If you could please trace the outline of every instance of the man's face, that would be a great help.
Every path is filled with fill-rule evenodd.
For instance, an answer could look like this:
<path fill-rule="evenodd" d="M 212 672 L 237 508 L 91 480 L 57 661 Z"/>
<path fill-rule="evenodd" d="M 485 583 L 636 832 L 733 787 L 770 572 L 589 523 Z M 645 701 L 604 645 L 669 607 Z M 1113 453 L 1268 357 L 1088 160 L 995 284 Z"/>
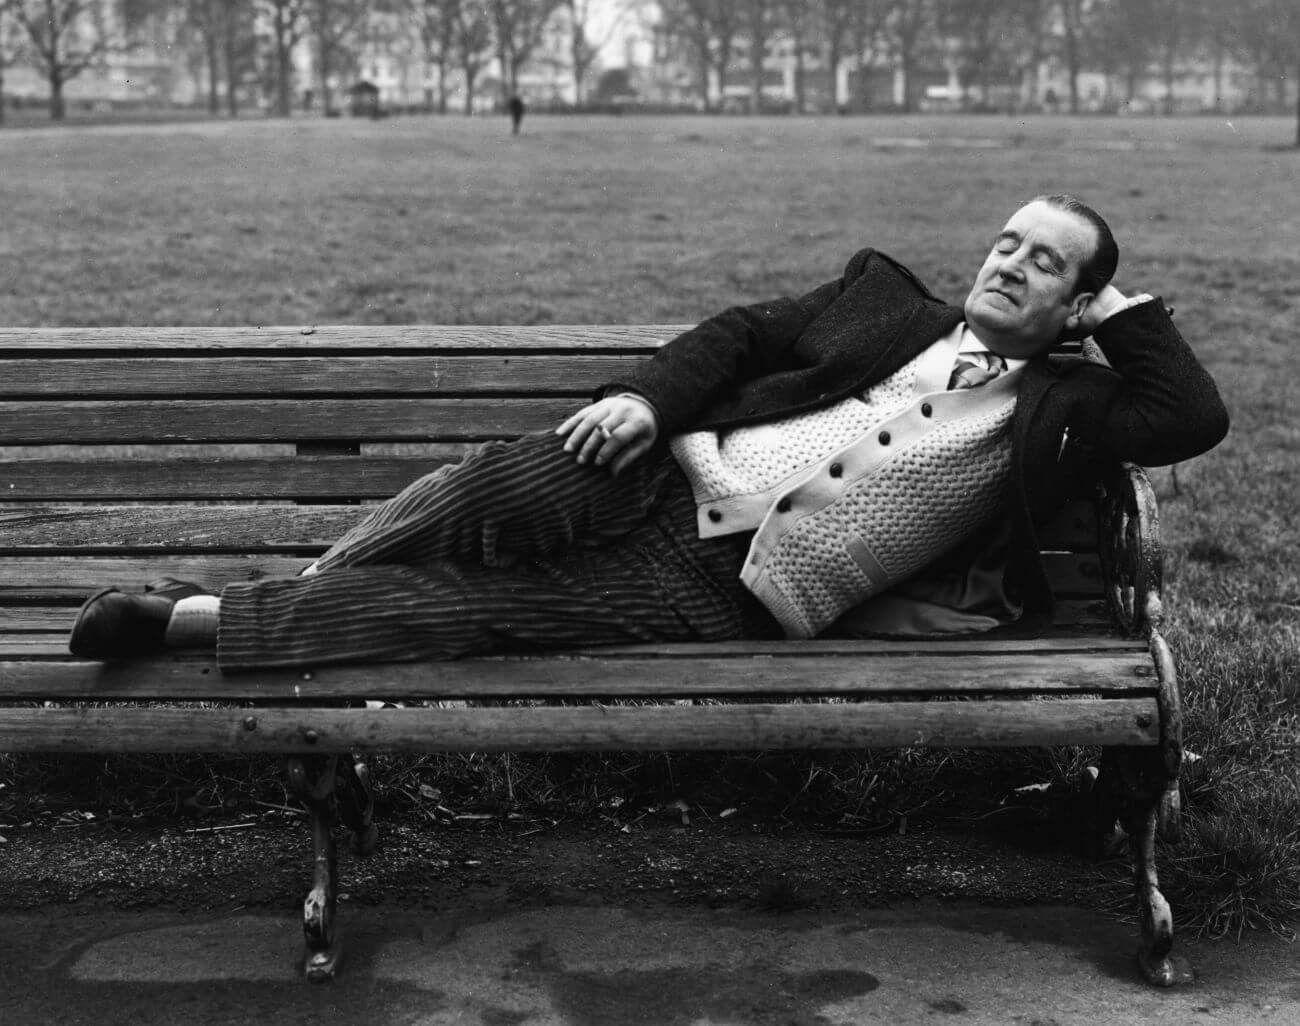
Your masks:
<path fill-rule="evenodd" d="M 1026 358 L 1053 347 L 1064 328 L 1074 328 L 1092 293 L 1076 293 L 1080 269 L 1093 254 L 1098 241 L 1096 230 L 1087 220 L 1038 200 L 1018 209 L 999 234 L 964 304 L 967 323 L 982 342 L 995 352 L 1009 358 Z"/>

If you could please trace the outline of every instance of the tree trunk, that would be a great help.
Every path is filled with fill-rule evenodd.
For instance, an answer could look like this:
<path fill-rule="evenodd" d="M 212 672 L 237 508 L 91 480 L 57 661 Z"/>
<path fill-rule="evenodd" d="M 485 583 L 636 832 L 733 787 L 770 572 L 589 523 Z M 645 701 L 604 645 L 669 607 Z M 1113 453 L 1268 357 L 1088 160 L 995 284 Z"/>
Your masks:
<path fill-rule="evenodd" d="M 50 89 L 50 118 L 54 121 L 64 121 L 66 113 L 66 106 L 63 91 L 64 84 L 62 74 L 62 69 L 56 65 L 48 71 L 48 78 Z"/>
<path fill-rule="evenodd" d="M 438 104 L 437 109 L 440 114 L 446 114 L 448 109 L 448 101 L 447 78 L 448 71 L 446 58 L 442 58 L 439 62 L 438 91 Z"/>
<path fill-rule="evenodd" d="M 237 88 L 238 84 L 237 21 L 235 9 L 227 8 L 225 15 L 225 37 L 224 41 L 225 55 L 226 97 L 228 114 L 232 119 L 238 116 L 238 101 Z"/>
<path fill-rule="evenodd" d="M 1171 116 L 1174 112 L 1174 97 L 1173 93 L 1174 81 L 1174 55 L 1172 47 L 1168 47 L 1165 52 L 1165 58 L 1163 64 L 1165 94 L 1163 104 L 1163 111 L 1166 116 Z"/>
<path fill-rule="evenodd" d="M 1066 45 L 1067 67 L 1069 98 L 1069 110 L 1072 115 L 1077 115 L 1079 111 L 1079 92 L 1078 83 L 1079 67 L 1077 37 L 1072 28 L 1066 31 Z"/>
<path fill-rule="evenodd" d="M 474 83 L 477 76 L 477 69 L 473 69 L 469 66 L 464 66 L 465 84 L 466 92 L 464 112 L 466 116 L 473 116 L 473 111 Z"/>
<path fill-rule="evenodd" d="M 838 40 L 833 38 L 829 41 L 828 60 L 828 65 L 830 77 L 829 84 L 829 91 L 831 102 L 832 113 L 839 113 L 840 99 L 838 91 L 838 70 L 842 59 Z"/>
<path fill-rule="evenodd" d="M 795 113 L 802 115 L 806 112 L 806 81 L 804 48 L 801 39 L 795 38 L 795 73 L 794 77 L 795 97 Z"/>
<path fill-rule="evenodd" d="M 319 47 L 319 69 L 322 109 L 323 116 L 328 118 L 332 112 L 332 96 L 331 87 L 329 83 L 331 62 L 330 47 L 323 45 Z"/>
<path fill-rule="evenodd" d="M 1296 147 L 1300 149 L 1300 88 L 1297 92 L 1296 119 Z M 1300 82 L 1300 58 L 1297 61 L 1297 81 Z"/>
<path fill-rule="evenodd" d="M 706 49 L 702 54 L 699 65 L 701 95 L 703 99 L 705 112 L 712 111 L 712 106 L 709 87 L 710 83 L 711 62 Z"/>
<path fill-rule="evenodd" d="M 5 109 L 4 78 L 4 65 L 0 62 L 0 125 L 4 125 L 6 112 Z"/>
<path fill-rule="evenodd" d="M 512 85 L 510 81 L 510 64 L 505 41 L 501 40 L 498 45 L 498 59 L 501 71 L 501 84 L 502 92 L 501 101 L 504 106 L 509 100 L 512 94 Z"/>
<path fill-rule="evenodd" d="M 1216 38 L 1214 47 L 1213 60 L 1213 111 L 1220 114 L 1223 109 L 1223 79 L 1225 58 L 1223 45 Z"/>
<path fill-rule="evenodd" d="M 277 53 L 276 86 L 277 90 L 276 113 L 282 117 L 289 117 L 291 113 L 290 86 L 290 56 L 289 49 L 282 40 L 277 40 Z"/>
<path fill-rule="evenodd" d="M 218 115 L 220 107 L 219 84 L 219 55 L 216 36 L 217 28 L 215 17 L 209 17 L 206 24 L 205 39 L 205 46 L 209 79 L 208 86 L 208 111 L 211 116 Z M 212 15 L 210 6 L 207 14 Z"/>

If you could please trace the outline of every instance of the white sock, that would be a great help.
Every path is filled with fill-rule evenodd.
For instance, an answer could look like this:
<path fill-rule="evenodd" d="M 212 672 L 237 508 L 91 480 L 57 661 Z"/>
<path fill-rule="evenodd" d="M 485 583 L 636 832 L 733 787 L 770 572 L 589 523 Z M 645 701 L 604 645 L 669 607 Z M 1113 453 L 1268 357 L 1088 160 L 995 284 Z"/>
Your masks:
<path fill-rule="evenodd" d="M 197 595 L 179 599 L 174 603 L 164 636 L 165 643 L 170 647 L 214 646 L 217 638 L 220 610 L 220 597 L 215 595 Z"/>

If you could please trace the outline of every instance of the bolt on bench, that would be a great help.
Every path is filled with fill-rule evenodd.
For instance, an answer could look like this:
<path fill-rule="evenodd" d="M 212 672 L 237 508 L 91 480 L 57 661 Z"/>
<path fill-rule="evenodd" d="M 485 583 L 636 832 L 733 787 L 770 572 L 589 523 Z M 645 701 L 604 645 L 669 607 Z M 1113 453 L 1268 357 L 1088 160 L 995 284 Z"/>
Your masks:
<path fill-rule="evenodd" d="M 360 502 L 384 499 L 476 442 L 554 427 L 622 366 L 651 352 L 685 326 L 343 327 L 311 329 L 13 329 L 0 331 L 0 751 L 62 753 L 188 752 L 269 753 L 286 757 L 289 782 L 310 811 L 314 879 L 304 907 L 307 977 L 328 979 L 337 967 L 335 821 L 340 819 L 363 854 L 376 844 L 364 752 L 839 749 L 924 745 L 957 747 L 1099 745 L 1105 750 L 1092 798 L 1099 832 L 1120 822 L 1130 835 L 1141 932 L 1138 962 L 1148 981 L 1167 986 L 1183 977 L 1172 956 L 1171 911 L 1158 889 L 1153 839 L 1177 831 L 1181 720 L 1174 665 L 1160 631 L 1161 559 L 1154 496 L 1140 468 L 1118 465 L 1100 490 L 1074 501 L 1041 538 L 1058 598 L 1057 623 L 1041 637 L 1006 630 L 954 640 L 854 640 L 633 646 L 431 663 L 341 666 L 223 676 L 208 652 L 115 663 L 84 662 L 68 655 L 66 637 L 78 606 L 93 590 L 112 583 L 129 589 L 168 574 L 216 589 L 230 581 L 296 573 L 360 517 Z M 452 707 L 367 708 L 364 700 L 467 700 Z M 696 704 L 681 699 L 745 699 Z"/>

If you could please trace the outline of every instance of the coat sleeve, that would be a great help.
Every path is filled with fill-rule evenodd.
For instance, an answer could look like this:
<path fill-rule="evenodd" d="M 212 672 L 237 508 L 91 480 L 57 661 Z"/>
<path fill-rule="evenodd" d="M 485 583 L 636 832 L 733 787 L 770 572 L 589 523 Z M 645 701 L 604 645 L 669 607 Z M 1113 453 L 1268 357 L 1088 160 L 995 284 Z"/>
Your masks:
<path fill-rule="evenodd" d="M 1190 459 L 1211 449 L 1226 437 L 1229 416 L 1215 383 L 1179 333 L 1163 303 L 1159 298 L 1128 308 L 1103 322 L 1093 336 L 1119 378 L 1095 426 L 1097 443 L 1115 456 L 1146 466 L 1161 466 Z"/>
<path fill-rule="evenodd" d="M 842 276 L 804 295 L 726 309 L 672 340 L 627 375 L 598 389 L 598 397 L 630 390 L 648 399 L 660 416 L 662 433 L 667 436 L 689 428 L 717 399 L 739 383 L 792 367 L 792 349 L 804 330 L 860 276 L 872 251 L 866 248 L 851 257 Z"/>

